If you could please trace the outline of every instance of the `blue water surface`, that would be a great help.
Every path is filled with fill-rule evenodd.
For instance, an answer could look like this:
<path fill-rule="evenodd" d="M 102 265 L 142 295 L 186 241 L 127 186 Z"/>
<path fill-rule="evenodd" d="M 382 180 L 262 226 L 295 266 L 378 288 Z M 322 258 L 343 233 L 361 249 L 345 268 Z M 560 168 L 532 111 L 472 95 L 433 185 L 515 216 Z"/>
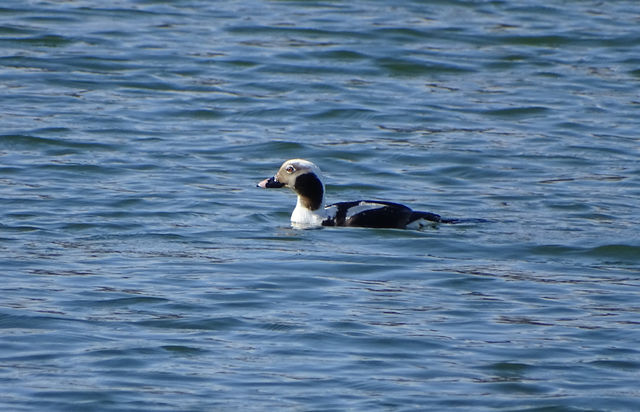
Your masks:
<path fill-rule="evenodd" d="M 407 410 L 640 411 L 640 137 L 640 3 L 585 1 L 247 1 L 239 2 L 124 0 L 112 2 L 7 0 L 0 7 L 0 221 L 0 409 L 14 411 Z M 256 189 L 256 182 L 273 174 L 285 159 L 310 158 L 324 171 L 328 201 L 383 199 L 469 221 L 419 230 L 336 228 L 296 231 L 288 222 L 296 199 L 291 192 Z"/>

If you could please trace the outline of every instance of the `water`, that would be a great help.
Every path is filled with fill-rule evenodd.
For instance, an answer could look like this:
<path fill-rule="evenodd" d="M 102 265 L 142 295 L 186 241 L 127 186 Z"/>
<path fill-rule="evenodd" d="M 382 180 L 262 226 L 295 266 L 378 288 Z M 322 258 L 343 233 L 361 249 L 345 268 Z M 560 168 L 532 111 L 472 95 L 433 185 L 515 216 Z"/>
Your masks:
<path fill-rule="evenodd" d="M 3 410 L 387 410 L 639 410 L 640 306 L 640 150 L 638 132 L 640 93 L 640 5 L 636 2 L 554 1 L 356 2 L 256 1 L 232 2 L 123 0 L 114 2 L 4 1 L 0 9 L 0 289 L 0 405 Z M 371 198 L 401 202 L 448 217 L 488 220 L 419 231 L 330 228 L 294 231 L 287 222 L 295 201 L 291 192 L 258 190 L 254 185 L 292 156 L 313 159 L 325 172 L 329 201 Z"/>

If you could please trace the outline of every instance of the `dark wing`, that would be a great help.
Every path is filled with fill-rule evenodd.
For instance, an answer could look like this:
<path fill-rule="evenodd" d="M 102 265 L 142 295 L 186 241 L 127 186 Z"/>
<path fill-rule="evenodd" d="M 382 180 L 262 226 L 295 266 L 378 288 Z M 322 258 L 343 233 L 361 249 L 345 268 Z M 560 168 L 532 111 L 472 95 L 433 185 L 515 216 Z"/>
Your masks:
<path fill-rule="evenodd" d="M 344 202 L 336 203 L 326 207 L 330 212 L 330 218 L 326 220 L 323 224 L 329 226 L 347 226 L 360 227 L 383 228 L 404 228 L 411 218 L 412 210 L 406 206 L 399 204 L 390 202 L 367 200 L 362 201 Z"/>

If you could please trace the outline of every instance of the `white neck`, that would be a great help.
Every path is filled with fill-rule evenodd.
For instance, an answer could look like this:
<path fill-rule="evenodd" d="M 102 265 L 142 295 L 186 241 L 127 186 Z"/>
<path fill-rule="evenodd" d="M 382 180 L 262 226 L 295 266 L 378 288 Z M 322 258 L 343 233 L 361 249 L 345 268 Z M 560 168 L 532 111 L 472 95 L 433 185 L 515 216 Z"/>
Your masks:
<path fill-rule="evenodd" d="M 321 226 L 323 221 L 327 218 L 324 206 L 324 199 L 321 206 L 321 207 L 313 211 L 303 206 L 300 196 L 298 196 L 297 204 L 291 216 L 291 221 L 294 226 L 299 227 L 314 227 Z"/>

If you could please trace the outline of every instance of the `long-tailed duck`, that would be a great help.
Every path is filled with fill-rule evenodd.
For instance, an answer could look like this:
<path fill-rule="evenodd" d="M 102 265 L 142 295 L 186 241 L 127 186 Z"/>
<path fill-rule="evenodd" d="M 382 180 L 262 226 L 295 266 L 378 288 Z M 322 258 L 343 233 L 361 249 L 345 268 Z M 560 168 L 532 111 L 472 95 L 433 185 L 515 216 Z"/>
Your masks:
<path fill-rule="evenodd" d="M 292 159 L 284 162 L 276 174 L 272 177 L 259 182 L 257 186 L 263 188 L 273 188 L 290 187 L 297 195 L 297 204 L 291 216 L 291 222 L 294 227 L 344 226 L 382 228 L 410 228 L 417 229 L 427 225 L 433 225 L 439 223 L 455 223 L 454 219 L 444 219 L 437 214 L 429 212 L 415 211 L 404 205 L 385 201 L 365 200 L 335 203 L 325 206 L 324 199 L 325 190 L 321 178 L 320 169 L 312 162 L 302 159 Z"/>

